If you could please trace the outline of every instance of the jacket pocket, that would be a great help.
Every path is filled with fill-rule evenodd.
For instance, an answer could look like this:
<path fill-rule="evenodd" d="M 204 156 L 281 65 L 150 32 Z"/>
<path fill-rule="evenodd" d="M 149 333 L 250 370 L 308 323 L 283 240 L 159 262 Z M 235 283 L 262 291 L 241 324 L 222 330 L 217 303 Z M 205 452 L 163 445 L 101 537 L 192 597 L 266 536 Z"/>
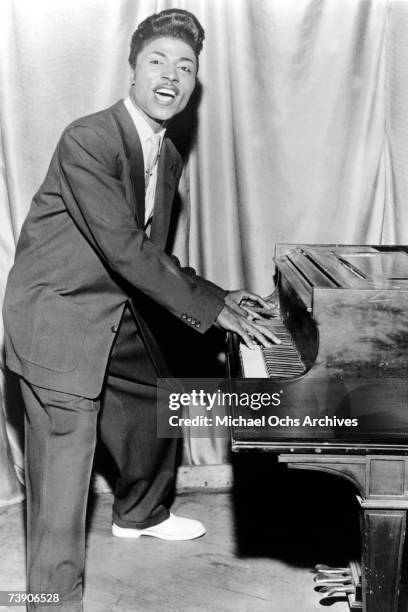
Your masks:
<path fill-rule="evenodd" d="M 80 359 L 88 326 L 90 321 L 82 307 L 56 294 L 49 293 L 38 301 L 35 306 L 33 336 L 28 361 L 54 371 L 63 372 L 69 372 L 75 369 Z"/>

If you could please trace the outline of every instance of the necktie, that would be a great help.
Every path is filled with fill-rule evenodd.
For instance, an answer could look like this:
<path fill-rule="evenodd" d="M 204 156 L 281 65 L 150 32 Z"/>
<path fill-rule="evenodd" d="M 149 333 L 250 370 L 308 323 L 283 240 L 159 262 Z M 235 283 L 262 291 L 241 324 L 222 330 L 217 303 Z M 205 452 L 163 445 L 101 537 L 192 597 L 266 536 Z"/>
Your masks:
<path fill-rule="evenodd" d="M 146 192 L 150 180 L 153 174 L 154 170 L 159 158 L 161 138 L 160 134 L 153 134 L 148 138 L 149 147 L 149 151 L 147 155 L 147 159 L 145 161 L 145 188 Z"/>

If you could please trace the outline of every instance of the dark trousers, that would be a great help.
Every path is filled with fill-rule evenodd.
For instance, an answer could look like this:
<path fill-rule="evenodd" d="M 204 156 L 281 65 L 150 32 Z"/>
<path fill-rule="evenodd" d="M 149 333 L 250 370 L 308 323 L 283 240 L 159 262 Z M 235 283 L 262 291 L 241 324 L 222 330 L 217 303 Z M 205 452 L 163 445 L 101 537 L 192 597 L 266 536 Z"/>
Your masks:
<path fill-rule="evenodd" d="M 60 612 L 81 612 L 85 550 L 85 517 L 88 493 L 99 419 L 100 435 L 117 466 L 119 475 L 114 492 L 113 519 L 119 526 L 142 528 L 161 522 L 168 516 L 167 500 L 172 491 L 175 471 L 176 440 L 156 438 L 156 371 L 139 336 L 131 312 L 126 308 L 110 357 L 104 389 L 100 397 L 94 400 L 36 387 L 21 379 L 21 384 L 26 410 L 27 547 L 28 591 L 32 593 L 58 592 L 65 602 L 57 608 Z M 36 605 L 30 609 L 49 611 L 51 606 Z"/>

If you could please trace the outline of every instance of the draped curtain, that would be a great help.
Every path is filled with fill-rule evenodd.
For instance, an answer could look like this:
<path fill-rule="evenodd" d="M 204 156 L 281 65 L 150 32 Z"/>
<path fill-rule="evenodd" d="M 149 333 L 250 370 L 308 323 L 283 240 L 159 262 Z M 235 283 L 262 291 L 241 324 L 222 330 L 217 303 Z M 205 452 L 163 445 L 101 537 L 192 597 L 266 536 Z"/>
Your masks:
<path fill-rule="evenodd" d="M 408 2 L 396 0 L 161 0 L 2 0 L 0 7 L 0 212 L 0 298 L 4 293 L 7 275 L 13 260 L 16 241 L 31 198 L 41 182 L 60 133 L 71 120 L 110 105 L 128 93 L 127 53 L 130 37 L 137 24 L 150 13 L 171 7 L 185 8 L 196 14 L 206 30 L 205 48 L 200 59 L 199 88 L 196 95 L 190 146 L 183 151 L 186 164 L 181 189 L 181 208 L 173 246 L 183 263 L 193 265 L 199 272 L 226 288 L 246 287 L 267 295 L 273 288 L 273 255 L 276 242 L 335 243 L 407 243 L 408 211 L 405 204 L 408 193 L 408 131 L 406 104 L 408 97 Z M 0 452 L 0 503 L 11 503 L 21 497 L 14 471 L 21 472 L 21 424 L 15 413 L 15 397 L 5 385 L 3 363 L 1 385 Z M 202 440 L 190 441 L 190 456 L 194 462 L 219 462 L 225 459 L 225 442 Z"/>

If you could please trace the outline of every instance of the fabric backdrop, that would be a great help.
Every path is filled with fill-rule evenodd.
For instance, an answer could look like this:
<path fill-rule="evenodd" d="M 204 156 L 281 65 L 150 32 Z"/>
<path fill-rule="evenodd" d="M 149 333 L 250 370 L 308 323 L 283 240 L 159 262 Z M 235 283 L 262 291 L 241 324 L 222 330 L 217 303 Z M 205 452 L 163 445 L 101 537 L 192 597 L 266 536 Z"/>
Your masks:
<path fill-rule="evenodd" d="M 179 222 L 175 234 L 175 250 L 183 261 L 226 288 L 245 286 L 266 295 L 273 289 L 273 255 L 276 242 L 406 243 L 408 234 L 408 131 L 406 107 L 408 96 L 408 2 L 395 0 L 171 0 L 2 0 L 0 7 L 0 187 L 1 209 L 0 248 L 0 298 L 13 260 L 16 241 L 31 198 L 41 182 L 60 133 L 71 120 L 109 105 L 127 94 L 128 80 L 127 57 L 130 37 L 137 24 L 150 13 L 174 6 L 194 11 L 206 30 L 205 46 L 200 61 L 200 85 L 189 110 L 183 118 L 184 134 L 177 142 L 186 160 Z M 16 414 L 15 396 L 2 377 L 2 386 L 0 430 L 0 501 L 8 504 L 21 497 L 13 468 L 21 472 L 21 423 Z M 225 441 L 190 440 L 189 451 L 191 462 L 222 462 L 226 456 Z"/>

